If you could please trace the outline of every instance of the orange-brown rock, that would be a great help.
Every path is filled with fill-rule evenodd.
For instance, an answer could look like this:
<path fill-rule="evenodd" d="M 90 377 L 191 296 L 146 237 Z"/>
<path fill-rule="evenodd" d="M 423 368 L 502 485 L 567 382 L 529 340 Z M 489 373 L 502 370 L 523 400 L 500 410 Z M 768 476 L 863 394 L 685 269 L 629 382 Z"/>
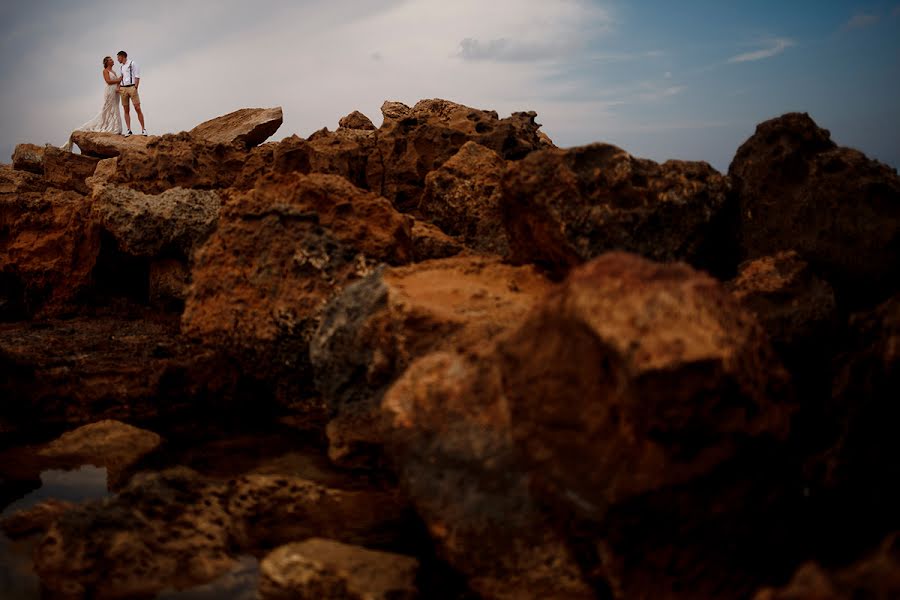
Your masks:
<path fill-rule="evenodd" d="M 222 199 L 216 191 L 173 188 L 156 195 L 147 194 L 121 186 L 106 185 L 96 189 L 93 198 L 93 216 L 103 229 L 113 236 L 121 250 L 131 255 L 152 257 L 173 255 L 188 258 L 192 255 L 193 249 L 204 241 L 215 228 Z"/>
<path fill-rule="evenodd" d="M 4 197 L 9 194 L 19 194 L 33 192 L 43 192 L 47 186 L 46 182 L 40 175 L 25 171 L 16 170 L 9 165 L 0 165 L 0 198 Z"/>
<path fill-rule="evenodd" d="M 527 474 L 521 469 L 511 435 L 508 406 L 504 399 L 502 374 L 490 357 L 474 352 L 437 351 L 415 361 L 386 393 L 382 405 L 388 433 L 388 451 L 395 464 L 400 482 L 430 534 L 440 557 L 465 576 L 470 588 L 485 599 L 594 599 L 594 592 L 583 579 L 577 563 L 563 536 L 559 535 L 530 493 Z"/>
<path fill-rule="evenodd" d="M 150 194 L 158 194 L 173 187 L 209 189 L 229 188 L 241 173 L 248 153 L 236 145 L 215 144 L 195 138 L 187 133 L 166 135 L 122 148 L 118 156 L 116 172 L 111 182 L 129 187 Z"/>
<path fill-rule="evenodd" d="M 900 179 L 895 169 L 868 158 L 857 150 L 836 146 L 827 130 L 819 128 L 807 114 L 790 113 L 758 125 L 755 133 L 738 150 L 729 171 L 740 206 L 740 241 L 745 258 L 754 258 L 782 250 L 795 250 L 833 285 L 839 298 L 851 305 L 871 305 L 898 291 L 900 267 Z"/>
<path fill-rule="evenodd" d="M 479 110 L 444 100 L 434 99 L 421 101 L 410 109 L 397 103 L 388 103 L 383 107 L 384 123 L 377 133 L 377 149 L 368 162 L 367 182 L 369 188 L 390 199 L 400 211 L 412 211 L 418 206 L 427 174 L 445 163 L 468 141 L 474 141 L 497 152 L 505 159 L 520 159 L 540 146 L 535 119 L 536 113 L 517 113 L 500 120 L 496 112 Z"/>
<path fill-rule="evenodd" d="M 50 465 L 73 468 L 88 464 L 107 469 L 108 489 L 115 489 L 126 481 L 129 468 L 141 458 L 158 447 L 163 441 L 158 434 L 114 420 L 103 420 L 77 428 L 64 434 L 41 449 L 38 454 L 47 459 Z"/>
<path fill-rule="evenodd" d="M 190 269 L 184 260 L 170 258 L 164 258 L 149 262 L 149 281 L 148 298 L 151 304 L 164 308 L 168 306 L 182 306 L 186 299 L 191 278 Z"/>
<path fill-rule="evenodd" d="M 755 596 L 755 600 L 854 600 L 860 598 L 869 598 L 883 600 L 900 597 L 900 535 L 893 533 L 884 540 L 878 550 L 867 557 L 843 568 L 828 570 L 814 563 L 808 563 L 800 567 L 787 585 L 779 588 L 767 588 L 759 591 Z"/>
<path fill-rule="evenodd" d="M 150 145 L 158 142 L 160 136 L 141 136 L 135 135 L 126 137 L 120 134 L 101 132 L 74 131 L 72 135 L 72 140 L 79 148 L 84 155 L 100 158 L 114 158 L 125 152 L 143 152 Z"/>
<path fill-rule="evenodd" d="M 418 208 L 422 216 L 435 224 L 448 234 L 459 237 L 468 247 L 480 252 L 505 256 L 510 252 L 501 212 L 501 184 L 506 163 L 496 152 L 473 142 L 468 142 L 451 158 L 440 167 L 428 174 L 423 196 Z"/>
<path fill-rule="evenodd" d="M 391 519 L 404 517 L 402 504 L 389 505 L 391 497 L 381 492 L 365 490 L 348 491 L 331 489 L 291 475 L 252 475 L 225 482 L 207 478 L 181 466 L 158 473 L 139 473 L 113 498 L 83 504 L 63 514 L 40 541 L 35 552 L 35 570 L 48 592 L 59 595 L 112 598 L 153 597 L 165 587 L 181 588 L 208 582 L 234 567 L 236 553 L 260 552 L 264 548 L 306 539 L 322 532 L 339 541 L 383 544 L 384 532 L 401 529 Z"/>
<path fill-rule="evenodd" d="M 422 261 L 431 259 L 446 258 L 460 253 L 466 248 L 458 240 L 448 235 L 436 226 L 428 222 L 408 217 L 411 221 L 411 236 L 413 248 L 413 256 L 416 261 Z"/>
<path fill-rule="evenodd" d="M 510 164 L 503 179 L 502 206 L 513 261 L 543 264 L 559 273 L 610 250 L 625 250 L 662 262 L 682 260 L 702 265 L 716 257 L 713 242 L 719 234 L 718 219 L 725 208 L 729 186 L 726 178 L 703 162 L 669 161 L 661 164 L 633 157 L 619 148 L 605 143 L 564 150 L 548 149 L 534 153 L 521 161 Z"/>
<path fill-rule="evenodd" d="M 551 284 L 531 267 L 514 267 L 502 264 L 499 260 L 480 257 L 459 257 L 424 262 L 404 267 L 379 269 L 367 277 L 347 287 L 331 301 L 311 342 L 310 355 L 315 370 L 317 387 L 339 421 L 329 426 L 330 454 L 334 460 L 347 463 L 366 457 L 372 446 L 379 447 L 378 420 L 372 417 L 386 388 L 417 358 L 440 348 L 456 349 L 487 344 L 494 337 L 519 322 Z"/>
<path fill-rule="evenodd" d="M 358 130 L 375 130 L 376 128 L 369 118 L 359 111 L 354 111 L 339 120 L 339 128 L 343 129 Z"/>
<path fill-rule="evenodd" d="M 12 156 L 13 168 L 17 170 L 22 170 L 32 172 L 39 175 L 44 173 L 43 160 L 44 148 L 38 145 L 25 143 L 26 144 L 18 144 L 15 148 Z"/>
<path fill-rule="evenodd" d="M 745 308 L 754 313 L 776 346 L 789 351 L 823 342 L 834 329 L 837 318 L 837 309 L 833 290 L 827 282 L 816 276 L 808 264 L 794 251 L 786 251 L 740 264 L 738 276 L 726 285 L 732 294 Z"/>
<path fill-rule="evenodd" d="M 267 109 L 259 108 L 244 108 L 222 116 L 207 121 L 195 127 L 189 132 L 192 137 L 214 144 L 235 144 L 245 148 L 251 148 L 262 143 L 276 132 L 284 121 L 281 107 Z"/>
<path fill-rule="evenodd" d="M 626 253 L 609 253 L 574 271 L 520 328 L 499 342 L 515 438 L 544 487 L 576 514 L 600 520 L 610 506 L 657 489 L 689 482 L 730 458 L 747 440 L 761 436 L 783 438 L 787 433 L 789 410 L 779 399 L 786 378 L 756 320 L 742 309 L 715 280 L 682 264 L 662 265 Z"/>
<path fill-rule="evenodd" d="M 91 218 L 91 203 L 89 198 L 72 191 L 49 190 L 43 194 L 31 192 L 0 195 L 0 231 L 5 232 L 0 238 L 0 272 L 16 281 L 21 293 L 20 303 L 30 314 L 42 309 L 52 313 L 71 300 L 91 282 L 91 275 L 100 247 L 98 228 Z"/>
<path fill-rule="evenodd" d="M 182 320 L 185 333 L 218 347 L 260 359 L 261 372 L 287 370 L 300 377 L 306 363 L 308 335 L 315 329 L 320 309 L 331 296 L 352 280 L 368 274 L 378 263 L 403 264 L 411 259 L 411 243 L 407 220 L 390 206 L 389 201 L 355 187 L 340 176 L 295 174 L 266 176 L 250 192 L 233 194 L 221 209 L 218 228 L 195 256 L 193 279 Z"/>
<path fill-rule="evenodd" d="M 48 499 L 30 508 L 19 510 L 0 519 L 0 529 L 11 539 L 17 539 L 26 537 L 36 534 L 43 534 L 63 514 L 74 508 L 75 503 L 53 499 Z"/>
<path fill-rule="evenodd" d="M 419 563 L 415 558 L 386 552 L 375 551 L 322 538 L 313 538 L 300 542 L 282 546 L 267 555 L 260 565 L 260 600 L 364 600 L 416 600 L 419 596 L 415 582 Z"/>
<path fill-rule="evenodd" d="M 44 178 L 49 186 L 63 190 L 70 190 L 85 194 L 91 192 L 85 180 L 93 175 L 99 160 L 92 157 L 75 154 L 49 145 L 44 148 L 43 157 Z"/>

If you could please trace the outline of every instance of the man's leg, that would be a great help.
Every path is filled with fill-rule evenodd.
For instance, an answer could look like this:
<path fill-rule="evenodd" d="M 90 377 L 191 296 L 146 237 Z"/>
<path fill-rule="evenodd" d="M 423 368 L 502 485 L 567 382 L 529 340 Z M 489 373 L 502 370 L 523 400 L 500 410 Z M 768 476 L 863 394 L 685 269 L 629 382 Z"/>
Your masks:
<path fill-rule="evenodd" d="M 130 120 L 130 105 L 128 93 L 123 88 L 122 97 L 122 103 L 124 110 L 124 115 L 126 126 L 126 131 L 131 131 Z"/>
<path fill-rule="evenodd" d="M 141 125 L 142 130 L 146 129 L 144 123 L 144 117 L 141 109 L 141 105 L 139 103 L 135 103 L 134 105 L 136 113 L 137 113 L 138 119 Z"/>

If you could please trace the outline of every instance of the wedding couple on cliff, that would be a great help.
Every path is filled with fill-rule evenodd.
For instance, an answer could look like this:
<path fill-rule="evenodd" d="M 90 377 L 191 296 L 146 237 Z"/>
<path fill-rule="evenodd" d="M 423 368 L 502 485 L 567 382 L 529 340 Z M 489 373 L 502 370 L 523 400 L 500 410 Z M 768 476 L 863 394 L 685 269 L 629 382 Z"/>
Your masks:
<path fill-rule="evenodd" d="M 142 129 L 141 134 L 147 136 L 139 94 L 139 89 L 141 78 L 140 67 L 132 60 L 128 59 L 127 51 L 122 50 L 117 53 L 117 60 L 121 67 L 121 71 L 117 72 L 114 68 L 114 60 L 108 56 L 103 59 L 103 69 L 102 73 L 105 83 L 104 101 L 102 109 L 98 115 L 91 120 L 76 129 L 76 131 L 105 132 L 122 134 L 123 130 L 118 104 L 120 98 L 125 113 L 126 137 L 133 135 L 131 128 L 130 104 L 133 104 Z M 73 142 L 71 136 L 64 149 L 71 150 Z"/>

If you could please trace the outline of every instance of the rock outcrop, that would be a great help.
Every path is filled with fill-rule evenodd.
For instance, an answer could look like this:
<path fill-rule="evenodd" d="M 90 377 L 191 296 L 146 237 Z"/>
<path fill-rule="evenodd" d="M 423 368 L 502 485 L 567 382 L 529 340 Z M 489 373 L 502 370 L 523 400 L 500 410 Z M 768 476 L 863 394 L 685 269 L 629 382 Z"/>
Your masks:
<path fill-rule="evenodd" d="M 267 600 L 413 600 L 419 597 L 415 582 L 418 563 L 415 558 L 389 553 L 376 551 L 319 538 L 310 539 L 277 548 L 261 562 L 260 599 Z"/>
<path fill-rule="evenodd" d="M 440 167 L 428 174 L 424 193 L 418 209 L 422 216 L 437 225 L 448 234 L 459 237 L 468 247 L 480 252 L 505 256 L 510 252 L 501 212 L 501 184 L 506 163 L 496 152 L 473 142 L 468 142 L 451 158 Z"/>
<path fill-rule="evenodd" d="M 745 258 L 755 258 L 783 250 L 796 250 L 801 257 L 823 273 L 843 301 L 855 305 L 870 305 L 897 291 L 900 268 L 900 178 L 894 169 L 868 158 L 859 151 L 835 145 L 827 130 L 819 128 L 807 114 L 791 113 L 759 124 L 755 133 L 737 151 L 729 171 L 740 206 L 740 242 Z"/>
<path fill-rule="evenodd" d="M 294 174 L 264 177 L 252 191 L 232 195 L 221 209 L 218 228 L 196 254 L 192 280 L 182 321 L 184 332 L 210 345 L 236 352 L 257 366 L 260 374 L 287 372 L 303 380 L 308 362 L 307 344 L 321 310 L 330 297 L 353 280 L 369 274 L 378 263 L 402 264 L 411 260 L 411 243 L 407 220 L 393 209 L 387 200 L 357 188 L 340 176 Z"/>
<path fill-rule="evenodd" d="M 339 120 L 339 128 L 343 129 L 358 130 L 375 130 L 376 128 L 369 118 L 359 111 L 354 111 Z"/>
<path fill-rule="evenodd" d="M 668 262 L 681 260 L 703 266 L 717 253 L 718 220 L 725 210 L 729 188 L 728 180 L 704 162 L 669 161 L 662 164 L 634 157 L 616 147 L 604 143 L 566 150 L 545 149 L 510 165 L 503 178 L 502 207 L 513 261 L 542 264 L 559 273 L 608 251 L 619 250 L 633 252 L 654 260 Z"/>
<path fill-rule="evenodd" d="M 202 123 L 194 128 L 189 132 L 192 137 L 215 144 L 236 144 L 246 148 L 254 147 L 264 142 L 278 130 L 283 122 L 283 115 L 280 107 L 266 109 L 258 108 L 244 108 Z"/>
<path fill-rule="evenodd" d="M 12 156 L 12 164 L 14 169 L 27 171 L 41 175 L 44 173 L 43 160 L 44 148 L 38 145 L 25 143 L 17 145 Z"/>
<path fill-rule="evenodd" d="M 328 428 L 331 458 L 340 462 L 349 462 L 366 456 L 381 444 L 378 420 L 370 413 L 377 412 L 383 391 L 417 358 L 440 348 L 454 349 L 485 344 L 501 332 L 518 323 L 549 287 L 549 282 L 532 268 L 503 265 L 499 260 L 479 257 L 460 257 L 426 262 L 406 267 L 382 268 L 346 288 L 331 301 L 312 340 L 310 351 L 318 389 L 337 418 Z"/>
<path fill-rule="evenodd" d="M 75 154 L 50 146 L 46 146 L 43 153 L 43 176 L 49 186 L 62 190 L 71 190 L 85 195 L 90 191 L 85 180 L 93 175 L 97 165 L 98 159 L 87 156 Z"/>
<path fill-rule="evenodd" d="M 135 135 L 127 137 L 115 133 L 74 131 L 72 135 L 72 141 L 81 151 L 83 155 L 99 158 L 112 158 L 117 157 L 124 152 L 138 152 L 146 150 L 147 146 L 158 142 L 160 136 L 139 136 Z"/>

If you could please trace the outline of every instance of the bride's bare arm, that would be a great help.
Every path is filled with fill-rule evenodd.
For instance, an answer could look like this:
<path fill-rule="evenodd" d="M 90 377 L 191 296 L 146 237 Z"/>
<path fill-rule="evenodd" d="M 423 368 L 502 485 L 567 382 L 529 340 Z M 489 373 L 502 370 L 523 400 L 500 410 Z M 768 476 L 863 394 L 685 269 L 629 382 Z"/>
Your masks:
<path fill-rule="evenodd" d="M 117 78 L 116 77 L 112 77 L 109 71 L 104 70 L 103 72 L 104 78 L 108 85 L 109 84 L 118 83 L 121 81 L 121 77 Z"/>

